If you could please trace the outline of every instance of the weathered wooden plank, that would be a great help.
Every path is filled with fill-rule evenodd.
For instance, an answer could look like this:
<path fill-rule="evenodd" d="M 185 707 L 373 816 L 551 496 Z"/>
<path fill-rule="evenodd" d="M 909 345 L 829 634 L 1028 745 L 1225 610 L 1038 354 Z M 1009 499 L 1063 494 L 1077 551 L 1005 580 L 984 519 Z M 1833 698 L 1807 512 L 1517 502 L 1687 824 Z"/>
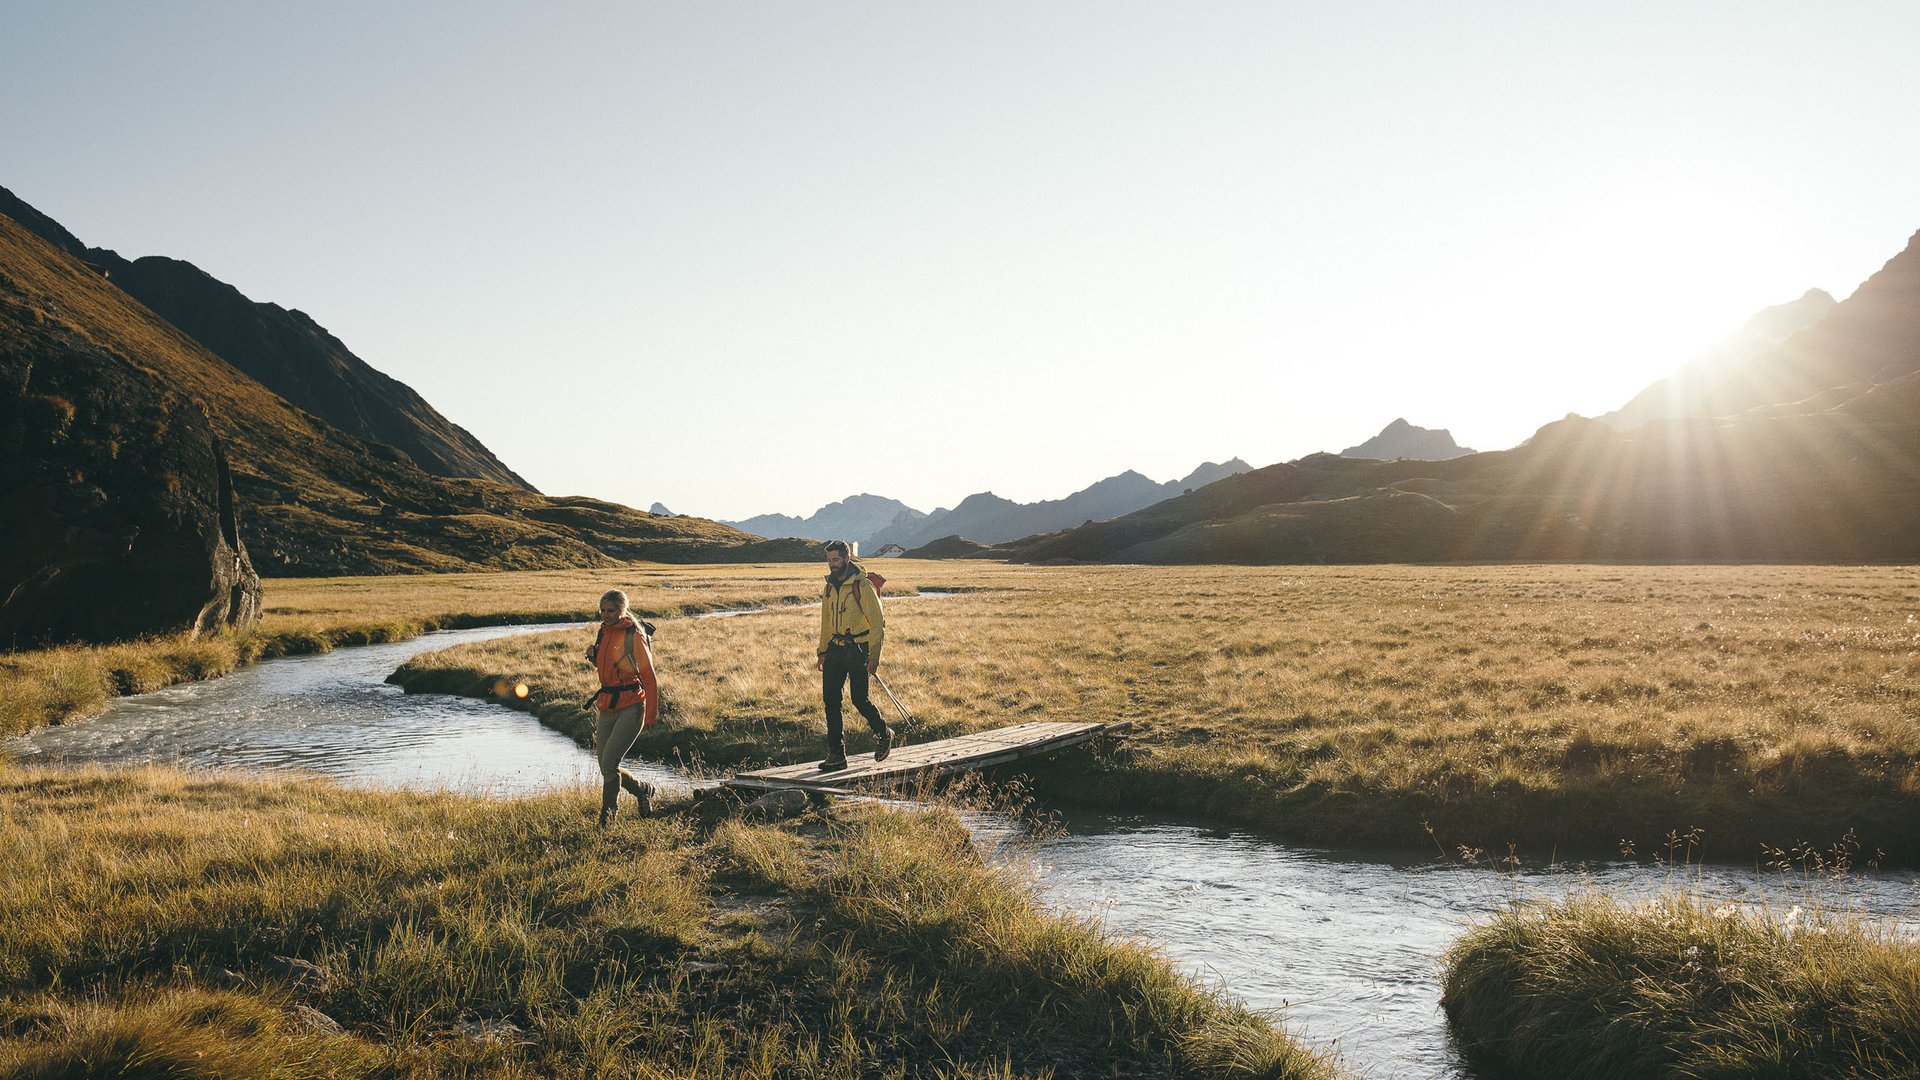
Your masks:
<path fill-rule="evenodd" d="M 845 769 L 821 772 L 816 761 L 745 772 L 724 782 L 731 786 L 757 790 L 788 787 L 836 793 L 844 788 L 863 785 L 883 785 L 919 776 L 942 775 L 962 770 L 987 767 L 1046 753 L 1108 734 L 1118 734 L 1130 728 L 1130 721 L 1110 724 L 1031 721 L 991 731 L 972 733 L 950 739 L 896 747 L 885 763 L 854 757 Z"/>

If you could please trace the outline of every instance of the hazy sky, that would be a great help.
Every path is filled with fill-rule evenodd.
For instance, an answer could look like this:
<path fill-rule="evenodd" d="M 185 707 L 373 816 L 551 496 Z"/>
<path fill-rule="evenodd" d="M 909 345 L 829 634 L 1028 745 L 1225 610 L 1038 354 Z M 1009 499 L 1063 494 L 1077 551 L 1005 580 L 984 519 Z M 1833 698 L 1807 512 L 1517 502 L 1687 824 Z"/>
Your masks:
<path fill-rule="evenodd" d="M 1920 3 L 1082 3 L 266 4 L 7 1 L 0 16 L 0 182 L 93 245 L 187 259 L 253 297 L 305 310 L 374 366 L 410 384 L 539 488 L 719 517 L 795 513 L 865 490 L 931 509 L 985 488 L 1021 501 L 1056 497 L 1128 467 L 1162 481 L 1235 454 L 1259 466 L 1362 441 L 1398 415 L 1482 449 L 1507 448 L 1567 412 L 1607 412 L 1763 307 L 1820 286 L 1843 298 L 1920 229 Z"/>

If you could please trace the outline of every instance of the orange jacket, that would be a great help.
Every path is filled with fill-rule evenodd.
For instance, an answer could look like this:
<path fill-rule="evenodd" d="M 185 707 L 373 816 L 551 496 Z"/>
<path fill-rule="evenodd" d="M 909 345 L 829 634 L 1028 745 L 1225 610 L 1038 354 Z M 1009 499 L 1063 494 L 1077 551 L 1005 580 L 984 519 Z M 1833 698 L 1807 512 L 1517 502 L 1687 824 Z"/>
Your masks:
<path fill-rule="evenodd" d="M 658 688 L 648 640 L 631 617 L 624 617 L 611 625 L 602 624 L 596 638 L 596 666 L 603 691 L 595 700 L 596 708 L 613 712 L 644 701 L 643 730 L 655 726 L 658 713 Z M 609 689 L 615 687 L 625 687 L 616 694 Z"/>

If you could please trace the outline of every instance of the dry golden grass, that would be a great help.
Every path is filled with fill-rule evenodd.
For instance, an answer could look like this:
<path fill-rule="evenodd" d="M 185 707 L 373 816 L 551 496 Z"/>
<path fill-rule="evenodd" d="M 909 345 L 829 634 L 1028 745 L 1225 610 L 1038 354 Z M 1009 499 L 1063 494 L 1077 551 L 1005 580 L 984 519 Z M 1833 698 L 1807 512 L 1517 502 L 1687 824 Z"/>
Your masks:
<path fill-rule="evenodd" d="M 1761 843 L 1830 842 L 1849 828 L 1902 862 L 1920 859 L 1920 584 L 1910 568 L 1692 567 L 1039 568 L 973 563 L 886 564 L 890 585 L 993 590 L 891 604 L 883 673 L 918 716 L 920 739 L 1042 718 L 1135 723 L 1134 751 L 1118 760 L 1058 771 L 1049 784 L 1081 798 L 1221 813 L 1322 841 L 1424 844 L 1423 821 L 1449 846 L 1524 842 L 1543 858 L 1558 844 L 1610 851 L 1621 839 L 1648 846 L 1672 830 L 1705 827 L 1711 857 L 1751 860 Z M 812 609 L 669 624 L 655 643 L 670 723 L 642 744 L 642 753 L 698 752 L 710 762 L 798 758 L 818 749 L 819 715 Z M 407 676 L 421 688 L 483 687 L 499 673 L 528 678 L 543 716 L 556 724 L 593 686 L 577 632 L 473 645 L 418 659 Z"/>
<path fill-rule="evenodd" d="M 1802 1077 L 1810 1080 L 1912 1077 L 1920 1066 L 1920 943 L 1891 924 L 1833 910 L 1741 910 L 1679 891 L 1651 901 L 1631 904 L 1592 894 L 1505 912 L 1471 930 L 1448 952 L 1444 1001 L 1458 1045 L 1499 1071 L 1579 1080 L 1618 1077 Z"/>
<path fill-rule="evenodd" d="M 633 564 L 622 568 L 362 577 L 269 579 L 264 584 L 264 633 L 321 632 L 371 622 L 411 621 L 436 626 L 501 624 L 515 621 L 586 620 L 594 617 L 600 594 L 611 588 L 626 590 L 635 609 L 653 618 L 810 600 L 818 595 L 822 571 L 811 564 L 760 564 L 684 566 Z"/>
<path fill-rule="evenodd" d="M 0 1077 L 789 1077 L 1013 1077 L 1137 1075 L 1332 1078 L 1334 1069 L 1268 1023 L 1174 972 L 1162 958 L 1086 923 L 1047 912 L 1012 880 L 981 862 L 952 814 L 849 806 L 778 826 L 727 823 L 708 836 L 686 819 L 625 819 L 597 834 L 586 790 L 511 801 L 349 789 L 314 781 L 195 775 L 163 769 L 47 770 L 0 767 L 0 912 Z"/>

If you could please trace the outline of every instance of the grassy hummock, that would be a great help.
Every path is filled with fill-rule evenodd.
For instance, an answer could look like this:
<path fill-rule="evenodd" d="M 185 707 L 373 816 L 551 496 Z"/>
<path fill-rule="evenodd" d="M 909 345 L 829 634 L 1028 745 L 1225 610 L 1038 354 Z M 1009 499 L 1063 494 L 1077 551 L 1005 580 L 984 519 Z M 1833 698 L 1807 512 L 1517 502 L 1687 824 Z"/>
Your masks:
<path fill-rule="evenodd" d="M 1199 1076 L 1334 1077 L 1335 1068 L 1259 1017 L 1197 986 L 1150 951 L 1040 907 L 1017 882 L 981 862 L 952 814 L 846 805 L 776 826 L 727 821 L 707 830 L 688 817 L 625 819 L 599 834 L 584 790 L 510 801 L 362 790 L 325 783 L 147 769 L 70 771 L 0 766 L 0 860 L 0 1031 L 0 1076 L 353 1077 L 471 1076 L 952 1077 Z"/>
<path fill-rule="evenodd" d="M 1749 910 L 1674 893 L 1636 905 L 1592 894 L 1504 913 L 1464 935 L 1447 956 L 1443 1002 L 1457 1042 L 1465 1052 L 1511 1074 L 1580 1080 L 1619 1077 L 1671 1077 L 1912 1078 L 1920 1068 L 1920 941 L 1885 924 L 1831 911 Z"/>

